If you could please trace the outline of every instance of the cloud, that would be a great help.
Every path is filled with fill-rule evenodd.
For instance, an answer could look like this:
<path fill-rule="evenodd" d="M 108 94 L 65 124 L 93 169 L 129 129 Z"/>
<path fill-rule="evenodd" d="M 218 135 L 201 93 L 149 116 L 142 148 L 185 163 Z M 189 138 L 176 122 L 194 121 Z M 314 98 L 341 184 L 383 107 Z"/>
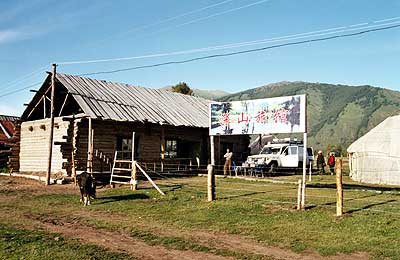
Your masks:
<path fill-rule="evenodd" d="M 36 10 L 39 10 L 45 6 L 48 5 L 49 0 L 30 0 L 28 1 L 13 1 L 9 3 L 5 3 L 5 7 L 0 10 L 0 23 L 4 23 L 8 21 L 13 20 L 16 18 L 22 17 L 26 18 L 26 14 L 29 13 L 35 13 Z"/>
<path fill-rule="evenodd" d="M 11 42 L 19 39 L 21 35 L 19 31 L 10 29 L 8 30 L 4 30 L 0 31 L 0 44 L 2 43 Z"/>
<path fill-rule="evenodd" d="M 6 115 L 19 116 L 23 113 L 22 112 L 23 109 L 18 106 L 19 107 L 10 106 L 8 105 L 0 104 L 0 115 Z"/>
<path fill-rule="evenodd" d="M 42 27 L 24 26 L 26 27 L 12 28 L 7 29 L 3 30 L 0 30 L 0 44 L 5 44 L 7 43 L 19 41 L 26 40 L 45 34 L 56 28 L 48 27 Z"/>

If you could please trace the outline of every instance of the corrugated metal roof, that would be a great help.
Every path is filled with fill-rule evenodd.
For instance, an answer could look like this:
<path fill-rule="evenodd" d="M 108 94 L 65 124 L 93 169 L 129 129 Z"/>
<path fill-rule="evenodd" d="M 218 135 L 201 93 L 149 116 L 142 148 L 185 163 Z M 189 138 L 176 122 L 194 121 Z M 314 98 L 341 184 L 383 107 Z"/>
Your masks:
<path fill-rule="evenodd" d="M 148 122 L 152 123 L 178 126 L 209 127 L 208 105 L 211 101 L 201 98 L 175 93 L 164 90 L 139 87 L 126 84 L 109 82 L 82 77 L 57 73 L 57 80 L 70 92 L 84 112 L 93 118 L 100 118 L 106 120 Z"/>
<path fill-rule="evenodd" d="M 17 120 L 10 120 L 12 119 L 19 118 L 15 117 L 9 117 L 8 120 L 0 120 L 0 144 L 7 143 L 11 137 L 15 134 L 15 124 L 13 123 Z M 2 116 L 4 117 L 0 117 L 4 119 L 6 117 Z"/>
<path fill-rule="evenodd" d="M 10 121 L 15 122 L 13 121 L 18 121 L 20 118 L 16 116 L 0 115 L 0 120 L 3 121 Z"/>

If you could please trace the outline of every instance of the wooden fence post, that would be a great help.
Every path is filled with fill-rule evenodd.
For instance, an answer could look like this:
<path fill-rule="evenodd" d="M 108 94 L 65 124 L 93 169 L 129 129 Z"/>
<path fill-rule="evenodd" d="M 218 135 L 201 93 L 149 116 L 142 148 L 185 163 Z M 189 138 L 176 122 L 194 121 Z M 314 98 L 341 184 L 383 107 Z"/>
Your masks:
<path fill-rule="evenodd" d="M 213 166 L 212 164 L 209 164 L 207 168 L 208 172 L 208 201 L 212 201 L 215 200 L 215 178 Z"/>
<path fill-rule="evenodd" d="M 298 187 L 297 202 L 297 210 L 300 210 L 301 208 L 301 198 L 302 194 L 301 196 L 302 192 L 302 181 L 300 178 L 298 181 Z"/>
<path fill-rule="evenodd" d="M 137 172 L 136 161 L 133 161 L 132 159 L 132 172 L 131 185 L 131 189 L 132 191 L 136 191 L 137 189 Z"/>
<path fill-rule="evenodd" d="M 336 160 L 336 177 L 337 195 L 337 199 L 336 216 L 342 216 L 343 212 L 343 196 L 342 177 L 342 158 L 341 160 L 340 158 Z"/>

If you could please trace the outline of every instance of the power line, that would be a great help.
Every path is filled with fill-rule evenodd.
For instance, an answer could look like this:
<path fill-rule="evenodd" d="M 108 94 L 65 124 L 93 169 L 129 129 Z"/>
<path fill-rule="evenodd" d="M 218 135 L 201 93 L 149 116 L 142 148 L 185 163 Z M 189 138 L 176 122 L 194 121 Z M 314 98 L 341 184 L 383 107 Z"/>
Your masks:
<path fill-rule="evenodd" d="M 161 63 L 139 66 L 114 70 L 106 71 L 93 72 L 80 74 L 77 76 L 83 76 L 103 74 L 110 74 L 120 72 L 149 68 L 177 64 L 182 64 L 196 61 L 209 59 L 223 57 L 233 56 L 241 54 L 256 52 L 271 49 L 288 46 L 297 45 L 315 42 L 324 41 L 341 38 L 356 36 L 372 32 L 386 30 L 400 27 L 400 24 L 366 30 L 358 32 L 346 34 L 332 36 L 321 38 L 306 40 L 275 45 L 260 48 L 250 49 L 242 51 L 232 52 L 228 53 L 211 55 L 199 57 L 178 61 L 172 61 Z M 26 89 L 40 84 L 42 82 L 39 82 L 20 89 L 19 89 L 0 95 L 0 98 L 22 91 Z"/>
<path fill-rule="evenodd" d="M 48 66 L 48 65 L 44 66 L 43 66 L 38 69 L 35 70 L 27 74 L 16 79 L 11 80 L 11 81 L 0 84 L 2 87 L 3 91 L 9 88 L 14 85 L 19 84 L 19 83 L 24 81 L 32 76 L 44 71 Z"/>
<path fill-rule="evenodd" d="M 375 21 L 366 23 L 356 24 L 325 29 L 313 31 L 308 32 L 277 37 L 243 42 L 220 45 L 187 50 L 162 53 L 151 54 L 136 56 L 125 57 L 105 59 L 90 60 L 72 61 L 58 62 L 57 65 L 67 65 L 80 64 L 99 63 L 106 62 L 123 61 L 137 59 L 150 58 L 170 56 L 212 51 L 218 50 L 229 49 L 262 44 L 270 42 L 275 42 L 306 38 L 325 35 L 330 34 L 366 29 L 395 24 L 400 22 L 400 21 L 393 22 L 384 24 L 364 26 L 370 24 L 374 24 L 389 20 L 399 20 L 400 17 L 396 17 L 388 19 Z M 360 25 L 365 25 L 361 27 Z"/>
<path fill-rule="evenodd" d="M 368 33 L 377 31 L 381 31 L 390 29 L 400 27 L 400 24 L 397 25 L 387 26 L 386 27 L 371 29 L 353 33 L 332 36 L 321 38 L 300 41 L 280 44 L 259 48 L 251 49 L 240 51 L 221 54 L 210 55 L 206 56 L 199 57 L 178 61 L 172 61 L 148 65 L 138 66 L 133 67 L 114 70 L 85 73 L 77 76 L 83 76 L 103 74 L 109 74 L 133 70 L 149 68 L 157 67 L 176 64 L 182 64 L 196 61 L 209 59 L 223 57 L 233 56 L 241 54 L 256 52 L 277 48 L 288 46 L 297 45 L 315 42 L 324 41 L 340 38 L 356 36 Z"/>
<path fill-rule="evenodd" d="M 179 19 L 180 18 L 194 14 L 211 8 L 231 2 L 236 0 L 226 0 L 220 2 L 203 7 L 190 11 L 171 17 L 146 25 L 145 25 L 130 29 L 121 33 L 114 35 L 98 41 L 98 43 L 101 43 L 105 41 L 109 40 L 113 38 L 118 37 L 134 32 L 153 27 L 162 24 Z"/>
<path fill-rule="evenodd" d="M 38 82 L 27 86 L 19 89 L 17 89 L 13 91 L 8 92 L 4 94 L 0 95 L 0 99 L 1 98 L 17 93 L 30 88 L 41 84 L 44 82 L 40 81 L 42 82 Z"/>
<path fill-rule="evenodd" d="M 143 36 L 149 36 L 162 32 L 168 31 L 172 29 L 178 28 L 183 26 L 195 23 L 201 21 L 206 20 L 211 18 L 229 13 L 243 9 L 253 6 L 261 4 L 272 0 L 261 0 L 256 2 L 255 2 L 237 7 L 220 12 L 195 19 L 192 20 L 187 22 L 176 25 L 171 26 L 148 34 Z"/>

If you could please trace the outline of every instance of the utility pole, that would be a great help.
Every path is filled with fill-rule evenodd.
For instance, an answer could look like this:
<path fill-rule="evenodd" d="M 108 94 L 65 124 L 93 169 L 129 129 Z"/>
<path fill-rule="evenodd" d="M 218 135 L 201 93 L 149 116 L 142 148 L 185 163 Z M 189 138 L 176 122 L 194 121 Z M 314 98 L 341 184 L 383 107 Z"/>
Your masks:
<path fill-rule="evenodd" d="M 54 96 L 55 88 L 56 68 L 57 64 L 52 64 L 51 86 L 51 98 L 50 117 L 50 128 L 49 145 L 48 164 L 48 166 L 46 178 L 46 185 L 50 185 L 50 176 L 51 172 L 52 156 L 53 142 L 54 132 Z"/>

